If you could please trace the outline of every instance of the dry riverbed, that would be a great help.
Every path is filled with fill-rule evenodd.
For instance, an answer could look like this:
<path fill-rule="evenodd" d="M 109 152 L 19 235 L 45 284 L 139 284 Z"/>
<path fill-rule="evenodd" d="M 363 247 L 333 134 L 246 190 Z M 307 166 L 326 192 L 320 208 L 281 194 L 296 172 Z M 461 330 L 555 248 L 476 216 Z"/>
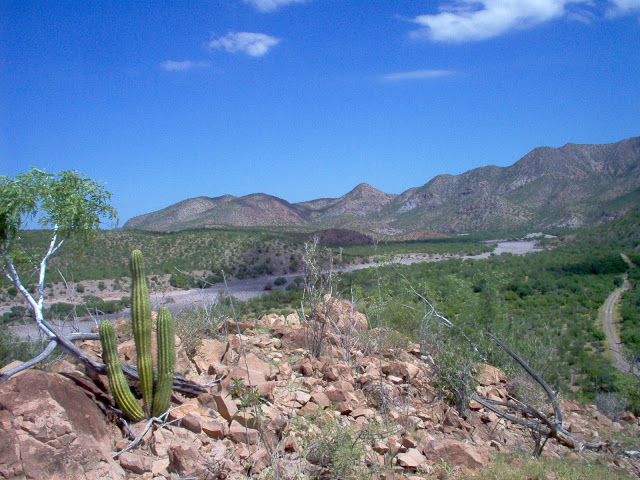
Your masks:
<path fill-rule="evenodd" d="M 214 303 L 223 295 L 231 294 L 235 298 L 244 301 L 265 293 L 265 284 L 272 283 L 280 276 L 284 277 L 288 283 L 299 274 L 290 274 L 250 279 L 229 281 L 226 286 L 222 284 L 217 284 L 205 289 L 182 290 L 169 287 L 152 290 L 150 295 L 153 310 L 166 306 L 174 313 L 181 311 L 187 308 L 196 308 Z M 127 290 L 111 290 L 111 284 L 105 284 L 105 290 L 97 289 L 98 281 L 92 282 L 82 282 L 86 289 L 84 293 L 80 294 L 69 288 L 58 290 L 53 298 L 48 299 L 47 303 L 64 302 L 71 303 L 75 298 L 79 299 L 83 295 L 90 294 L 109 300 L 119 299 L 128 294 Z M 493 240 L 485 243 L 497 245 L 493 251 L 477 255 L 460 257 L 466 259 L 480 259 L 487 258 L 492 254 L 498 255 L 505 253 L 520 255 L 539 250 L 536 240 L 523 240 L 513 241 Z M 457 257 L 453 256 L 409 254 L 395 257 L 393 263 L 406 264 L 439 261 Z M 99 322 L 98 318 L 90 319 L 76 319 L 61 326 L 63 332 L 68 333 L 75 331 L 88 333 Z M 14 333 L 24 338 L 38 334 L 35 325 L 27 324 L 9 327 Z M 373 267 L 376 263 L 367 263 L 356 265 L 351 265 L 341 270 L 346 272 Z M 129 316 L 129 309 L 118 313 L 99 316 L 100 321 L 104 318 L 115 319 Z M 0 313 L 8 311 L 9 306 L 0 307 Z"/>

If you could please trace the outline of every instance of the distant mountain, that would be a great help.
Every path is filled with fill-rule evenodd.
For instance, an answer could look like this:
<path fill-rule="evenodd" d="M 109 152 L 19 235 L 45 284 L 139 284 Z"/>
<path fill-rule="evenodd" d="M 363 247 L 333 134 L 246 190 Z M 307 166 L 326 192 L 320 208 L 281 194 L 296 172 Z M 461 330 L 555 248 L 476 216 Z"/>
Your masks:
<path fill-rule="evenodd" d="M 433 230 L 447 233 L 525 228 L 573 227 L 596 224 L 621 215 L 631 207 L 640 205 L 640 136 L 614 143 L 602 145 L 586 145 L 568 144 L 560 148 L 541 147 L 535 149 L 509 167 L 488 166 L 474 169 L 459 175 L 439 175 L 424 185 L 410 189 L 398 195 L 384 193 L 363 182 L 341 198 L 323 198 L 294 204 L 270 195 L 256 194 L 239 197 L 228 195 L 214 198 L 202 197 L 185 200 L 159 211 L 136 217 L 126 222 L 123 228 L 164 231 L 222 225 L 249 226 L 304 226 L 318 228 L 345 228 L 388 233 L 403 233 L 421 230 Z"/>

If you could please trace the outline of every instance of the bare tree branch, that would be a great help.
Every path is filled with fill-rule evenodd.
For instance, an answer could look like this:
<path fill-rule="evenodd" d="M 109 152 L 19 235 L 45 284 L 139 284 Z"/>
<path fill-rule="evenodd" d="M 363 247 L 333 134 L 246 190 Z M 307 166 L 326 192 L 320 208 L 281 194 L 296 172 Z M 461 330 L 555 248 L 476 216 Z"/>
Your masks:
<path fill-rule="evenodd" d="M 536 439 L 536 448 L 534 453 L 539 457 L 548 438 L 554 438 L 561 444 L 568 447 L 581 450 L 585 448 L 591 450 L 606 450 L 610 447 L 608 443 L 594 443 L 568 432 L 563 425 L 563 414 L 557 397 L 545 381 L 530 368 L 528 364 L 494 335 L 486 331 L 486 335 L 499 345 L 509 355 L 544 389 L 554 410 L 554 416 L 553 420 L 529 405 L 520 403 L 495 401 L 480 397 L 474 394 L 472 398 L 486 408 L 504 418 L 529 429 Z M 509 411 L 519 412 L 526 416 L 537 419 L 539 422 L 531 422 L 509 413 Z M 546 436 L 544 442 L 540 444 L 540 437 Z M 502 406 L 505 410 L 498 408 Z"/>
<path fill-rule="evenodd" d="M 43 352 L 37 356 L 7 371 L 0 374 L 0 383 L 2 383 L 12 376 L 31 367 L 42 361 L 50 355 L 58 344 L 56 340 L 52 340 L 47 346 Z"/>

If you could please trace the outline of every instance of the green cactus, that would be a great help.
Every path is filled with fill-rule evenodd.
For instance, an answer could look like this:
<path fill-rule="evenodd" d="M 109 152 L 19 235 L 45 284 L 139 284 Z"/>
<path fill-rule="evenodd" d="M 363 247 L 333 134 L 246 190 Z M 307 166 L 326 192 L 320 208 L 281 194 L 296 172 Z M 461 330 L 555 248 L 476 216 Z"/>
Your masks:
<path fill-rule="evenodd" d="M 143 257 L 139 250 L 134 250 L 131 254 L 132 293 L 131 298 L 131 316 L 132 328 L 136 349 L 137 364 L 144 409 L 147 416 L 150 412 L 153 401 L 153 364 L 151 354 L 151 315 L 150 300 L 146 281 Z"/>
<path fill-rule="evenodd" d="M 158 370 L 154 393 L 152 415 L 155 417 L 163 414 L 167 409 L 170 403 L 173 386 L 173 378 L 175 359 L 175 346 L 173 320 L 170 312 L 165 306 L 158 312 L 157 329 L 157 368 Z"/>
<path fill-rule="evenodd" d="M 145 415 L 132 393 L 124 376 L 118 356 L 115 333 L 113 326 L 109 320 L 103 320 L 99 327 L 99 333 L 103 351 L 102 355 L 107 369 L 107 374 L 109 382 L 109 386 L 117 405 L 125 414 L 129 418 L 134 421 L 138 421 L 143 419 Z"/>
<path fill-rule="evenodd" d="M 154 390 L 154 379 L 153 362 L 151 354 L 151 316 L 150 301 L 144 273 L 144 264 L 141 252 L 135 249 L 131 255 L 132 289 L 132 305 L 131 309 L 132 327 L 136 350 L 138 371 L 144 406 L 144 412 L 131 392 L 123 374 L 121 365 L 118 358 L 115 334 L 112 324 L 106 320 L 101 323 L 99 331 L 103 350 L 103 358 L 107 367 L 110 388 L 117 404 L 131 420 L 138 421 L 149 415 L 159 416 L 166 412 L 170 402 L 173 386 L 173 372 L 175 361 L 175 348 L 173 318 L 167 308 L 162 308 L 158 314 L 157 335 L 158 372 Z"/>

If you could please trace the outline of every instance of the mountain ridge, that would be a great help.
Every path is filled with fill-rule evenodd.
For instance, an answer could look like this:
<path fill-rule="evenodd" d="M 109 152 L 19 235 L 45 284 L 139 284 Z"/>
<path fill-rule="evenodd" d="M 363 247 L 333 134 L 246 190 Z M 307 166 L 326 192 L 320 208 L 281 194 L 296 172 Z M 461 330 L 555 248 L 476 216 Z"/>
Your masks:
<path fill-rule="evenodd" d="M 608 144 L 580 144 L 568 143 L 561 147 L 537 147 L 511 165 L 504 167 L 490 165 L 474 168 L 458 175 L 440 174 L 421 186 L 410 188 L 399 194 L 386 193 L 362 182 L 343 196 L 336 198 L 323 198 L 294 203 L 263 193 L 256 193 L 239 197 L 228 195 L 187 199 L 160 210 L 132 218 L 122 227 L 143 230 L 166 231 L 226 225 L 239 226 L 298 226 L 318 228 L 345 228 L 391 234 L 398 234 L 421 230 L 432 230 L 445 233 L 532 228 L 575 227 L 594 224 L 621 215 L 640 198 L 640 137 L 634 137 Z"/>

